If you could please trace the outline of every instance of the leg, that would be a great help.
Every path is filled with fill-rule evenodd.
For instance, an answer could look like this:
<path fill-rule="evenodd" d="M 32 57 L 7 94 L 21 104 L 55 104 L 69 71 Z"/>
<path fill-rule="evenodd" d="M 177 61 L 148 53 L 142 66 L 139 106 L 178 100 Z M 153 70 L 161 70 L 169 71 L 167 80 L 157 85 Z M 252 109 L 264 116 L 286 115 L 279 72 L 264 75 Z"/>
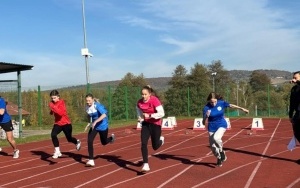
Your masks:
<path fill-rule="evenodd" d="M 150 130 L 149 125 L 148 123 L 144 124 L 143 122 L 141 133 L 141 148 L 143 160 L 144 163 L 148 163 L 148 148 L 147 148 L 149 137 L 150 139 Z"/>
<path fill-rule="evenodd" d="M 93 142 L 94 141 L 96 134 L 97 136 L 97 130 L 95 129 L 90 128 L 88 135 L 88 147 L 89 159 L 91 160 L 95 159 L 94 158 Z"/>
<path fill-rule="evenodd" d="M 161 126 L 156 125 L 152 124 L 150 124 L 151 137 L 152 147 L 155 150 L 157 150 L 163 143 L 161 139 L 160 140 L 161 134 Z"/>
<path fill-rule="evenodd" d="M 108 129 L 107 129 L 103 131 L 99 131 L 100 139 L 100 141 L 102 145 L 106 145 L 111 142 L 113 138 L 111 137 L 108 138 L 107 135 L 108 137 Z"/>
<path fill-rule="evenodd" d="M 222 138 L 226 130 L 225 128 L 221 127 L 215 132 L 215 133 L 213 137 L 214 141 L 215 141 L 216 145 L 221 153 L 223 150 L 223 145 Z"/>
<path fill-rule="evenodd" d="M 57 136 L 62 130 L 63 129 L 59 126 L 55 124 L 54 124 L 51 132 L 51 136 L 53 144 L 55 148 L 59 147 L 59 141 L 57 137 Z"/>
<path fill-rule="evenodd" d="M 16 143 L 13 137 L 13 132 L 11 131 L 7 131 L 6 134 L 7 140 L 13 149 L 14 150 L 18 149 L 17 148 Z"/>
<path fill-rule="evenodd" d="M 72 143 L 76 145 L 77 143 L 77 139 L 73 137 L 72 136 L 72 125 L 70 124 L 66 124 L 68 125 L 62 126 L 62 130 L 64 133 L 67 139 L 67 141 Z"/>
<path fill-rule="evenodd" d="M 300 144 L 300 119 L 294 119 L 292 124 L 293 130 L 294 135 L 295 137 L 298 141 Z"/>
<path fill-rule="evenodd" d="M 209 143 L 212 153 L 218 158 L 220 156 L 219 149 L 216 145 L 214 137 L 215 132 L 208 132 L 209 134 Z"/>

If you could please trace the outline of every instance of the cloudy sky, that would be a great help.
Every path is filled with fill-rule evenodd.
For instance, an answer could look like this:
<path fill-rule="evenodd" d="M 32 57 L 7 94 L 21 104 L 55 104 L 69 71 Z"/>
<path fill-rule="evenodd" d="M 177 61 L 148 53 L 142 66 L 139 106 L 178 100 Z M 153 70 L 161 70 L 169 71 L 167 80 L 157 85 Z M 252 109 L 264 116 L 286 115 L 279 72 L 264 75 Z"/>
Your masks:
<path fill-rule="evenodd" d="M 93 57 L 88 59 L 89 67 L 90 83 L 122 79 L 126 73 L 130 72 L 136 75 L 143 73 L 146 78 L 171 76 L 177 65 L 183 65 L 189 70 L 196 63 L 209 64 L 214 60 L 221 60 L 226 70 L 235 70 L 276 69 L 290 71 L 300 70 L 300 0 L 199 0 L 85 0 L 85 7 L 87 46 Z M 84 57 L 80 55 L 83 45 L 82 0 L 5 0 L 1 4 L 0 62 L 23 64 L 35 66 L 33 70 L 22 72 L 22 87 L 49 86 L 62 86 L 86 84 L 86 73 Z M 0 75 L 0 80 L 16 79 L 16 73 Z"/>

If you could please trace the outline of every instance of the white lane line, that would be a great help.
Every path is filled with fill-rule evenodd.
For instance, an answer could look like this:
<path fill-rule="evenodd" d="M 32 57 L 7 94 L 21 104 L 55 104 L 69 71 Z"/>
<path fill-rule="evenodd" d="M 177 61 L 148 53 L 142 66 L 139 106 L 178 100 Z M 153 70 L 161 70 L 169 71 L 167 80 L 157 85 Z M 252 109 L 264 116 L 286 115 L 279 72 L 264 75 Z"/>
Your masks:
<path fill-rule="evenodd" d="M 300 183 L 300 178 L 299 178 L 286 187 L 287 188 L 293 188 L 293 186 L 297 184 L 299 181 Z"/>
<path fill-rule="evenodd" d="M 268 159 L 266 158 L 261 158 L 255 161 L 253 161 L 243 165 L 230 170 L 222 174 L 216 176 L 212 178 L 202 182 L 190 188 L 196 188 L 201 186 L 207 183 L 217 179 L 231 173 L 232 172 L 233 172 L 242 168 L 256 163 L 259 162 L 266 160 Z M 283 153 L 289 152 L 291 151 L 285 150 L 280 152 L 279 152 L 275 154 L 271 155 L 271 157 L 273 157 Z"/>
<path fill-rule="evenodd" d="M 187 167 L 183 170 L 177 174 L 173 176 L 169 179 L 157 187 L 160 188 L 161 188 L 166 185 L 170 182 L 172 181 L 185 172 L 194 166 L 196 165 L 193 164 Z M 242 132 L 244 131 L 242 130 L 240 130 L 240 131 L 236 133 L 236 134 L 231 137 L 225 142 L 224 141 L 224 145 L 225 143 L 241 133 Z M 212 155 L 212 152 L 211 151 L 207 153 L 206 156 L 208 156 Z M 197 163 L 201 161 L 204 158 L 200 158 L 200 159 L 196 161 Z M 251 125 L 246 126 L 248 127 Z"/>
<path fill-rule="evenodd" d="M 7 184 L 4 185 L 8 185 L 11 184 L 28 179 L 44 174 L 51 172 L 55 170 L 58 170 L 56 169 L 48 171 L 47 171 L 43 173 L 35 174 L 37 175 L 29 176 L 28 177 L 21 179 L 16 180 L 18 181 L 11 182 Z M 113 153 L 120 150 L 121 150 L 125 149 L 123 148 L 115 150 L 105 153 L 100 155 L 104 155 L 109 153 Z M 185 128 L 175 131 L 173 131 L 165 135 L 173 134 L 172 133 L 181 131 L 185 129 Z M 64 166 L 65 167 L 60 167 L 59 169 L 76 164 L 78 163 L 72 163 L 72 164 Z M 138 145 L 136 144 L 140 144 L 140 141 L 139 143 L 133 144 L 129 146 L 127 146 L 127 148 L 133 146 Z M 123 169 L 124 168 L 119 168 L 116 170 L 112 172 L 116 172 Z M 141 161 L 141 157 L 138 157 L 138 160 L 136 161 L 137 163 L 140 159 Z M 34 183 L 36 184 L 40 183 L 38 182 Z M 27 185 L 26 185 L 22 187 L 27 187 Z M 38 160 L 36 159 L 31 159 L 34 160 Z M 110 164 L 108 165 L 112 165 L 114 164 Z M 58 177 L 61 178 L 61 177 L 62 176 Z M 171 146 L 170 148 L 172 148 Z M 151 157 L 150 155 L 149 157 Z M 93 169 L 95 169 L 94 167 Z M 104 177 L 103 175 L 102 177 Z M 99 179 L 98 177 L 97 179 Z M 47 181 L 46 179 L 45 181 Z"/>
<path fill-rule="evenodd" d="M 259 168 L 262 163 L 261 160 L 256 166 L 252 173 L 251 174 L 244 188 L 246 188 L 250 187 L 251 184 Z M 276 132 L 280 124 L 281 120 L 282 119 L 280 119 L 269 140 L 268 143 L 263 152 L 261 158 L 264 158 L 264 156 L 266 153 L 269 147 Z"/>

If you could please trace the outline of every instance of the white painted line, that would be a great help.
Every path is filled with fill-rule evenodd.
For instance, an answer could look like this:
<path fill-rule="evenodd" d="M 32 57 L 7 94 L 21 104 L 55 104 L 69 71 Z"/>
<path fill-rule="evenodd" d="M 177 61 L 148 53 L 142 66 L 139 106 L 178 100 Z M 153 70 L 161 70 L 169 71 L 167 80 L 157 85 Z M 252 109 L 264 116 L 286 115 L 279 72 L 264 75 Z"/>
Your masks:
<path fill-rule="evenodd" d="M 256 166 L 252 173 L 251 174 L 244 188 L 246 188 L 250 187 L 251 184 L 260 166 L 262 162 L 259 162 Z M 271 143 L 276 131 L 277 131 L 278 128 L 280 124 L 281 120 L 282 119 L 280 119 L 269 140 L 268 143 L 263 152 L 261 158 L 265 158 L 263 156 L 265 155 Z"/>

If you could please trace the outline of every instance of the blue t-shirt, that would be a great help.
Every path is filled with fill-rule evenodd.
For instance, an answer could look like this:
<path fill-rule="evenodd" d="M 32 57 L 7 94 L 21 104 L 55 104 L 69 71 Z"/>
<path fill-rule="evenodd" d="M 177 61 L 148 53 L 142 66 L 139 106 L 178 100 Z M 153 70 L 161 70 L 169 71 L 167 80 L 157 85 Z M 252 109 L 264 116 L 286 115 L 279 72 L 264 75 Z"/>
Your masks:
<path fill-rule="evenodd" d="M 11 121 L 11 117 L 10 116 L 7 112 L 6 105 L 6 103 L 4 99 L 0 97 L 0 109 L 4 109 L 4 114 L 2 115 L 0 115 L 0 123 L 6 123 L 10 121 Z"/>
<path fill-rule="evenodd" d="M 87 106 L 86 109 L 87 114 L 92 118 L 92 122 L 93 122 L 99 118 L 102 114 L 106 114 L 106 116 L 103 120 L 99 122 L 95 125 L 95 129 L 98 130 L 102 131 L 108 129 L 108 119 L 107 112 L 108 112 L 104 105 L 103 105 L 98 102 L 94 102 L 91 106 Z"/>
<path fill-rule="evenodd" d="M 225 108 L 230 107 L 230 105 L 229 103 L 222 100 L 217 100 L 216 106 L 214 106 L 209 103 L 203 108 L 203 118 L 205 118 L 207 111 L 210 110 L 210 114 L 208 118 L 208 131 L 211 132 L 216 132 L 220 127 L 227 128 L 227 123 L 225 119 L 224 114 Z"/>

